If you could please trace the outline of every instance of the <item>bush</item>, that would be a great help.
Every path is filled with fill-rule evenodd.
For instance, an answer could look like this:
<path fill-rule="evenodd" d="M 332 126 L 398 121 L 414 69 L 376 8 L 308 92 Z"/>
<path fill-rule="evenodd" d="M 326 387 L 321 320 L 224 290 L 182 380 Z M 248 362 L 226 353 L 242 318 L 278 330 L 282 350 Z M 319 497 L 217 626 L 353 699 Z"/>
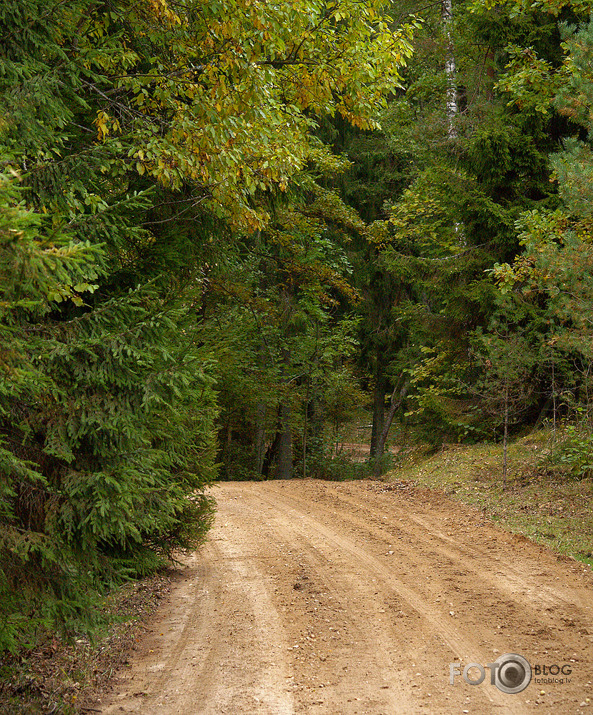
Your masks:
<path fill-rule="evenodd" d="M 552 465 L 567 472 L 577 479 L 583 479 L 593 476 L 593 434 L 586 424 L 570 424 L 565 427 L 559 440 L 555 445 L 547 459 Z"/>

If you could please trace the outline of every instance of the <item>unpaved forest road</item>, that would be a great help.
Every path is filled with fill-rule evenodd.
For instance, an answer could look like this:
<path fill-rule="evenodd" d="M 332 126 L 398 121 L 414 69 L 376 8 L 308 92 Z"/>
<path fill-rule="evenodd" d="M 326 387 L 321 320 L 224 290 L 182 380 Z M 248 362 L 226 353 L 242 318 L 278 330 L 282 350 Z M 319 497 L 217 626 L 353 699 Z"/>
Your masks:
<path fill-rule="evenodd" d="M 368 481 L 339 483 L 299 480 L 286 482 L 226 483 L 215 489 L 219 513 L 208 544 L 192 558 L 173 584 L 170 602 L 161 609 L 131 661 L 131 666 L 96 707 L 103 713 L 214 715 L 313 713 L 383 715 L 425 713 L 593 713 L 593 576 L 582 564 L 555 555 L 521 538 L 505 533 L 483 520 L 480 514 L 427 490 Z M 489 669 L 482 685 L 470 686 L 459 676 L 449 685 L 450 662 L 488 664 L 504 653 L 519 653 L 534 665 L 571 666 L 570 683 L 531 684 L 521 694 L 509 695 L 491 685 Z"/>

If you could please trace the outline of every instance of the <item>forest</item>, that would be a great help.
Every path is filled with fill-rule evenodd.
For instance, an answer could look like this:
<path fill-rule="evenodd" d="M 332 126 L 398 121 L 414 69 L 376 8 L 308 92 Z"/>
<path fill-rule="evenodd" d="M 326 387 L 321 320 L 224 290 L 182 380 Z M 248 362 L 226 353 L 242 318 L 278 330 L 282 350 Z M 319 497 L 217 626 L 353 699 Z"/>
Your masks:
<path fill-rule="evenodd" d="M 204 542 L 216 508 L 208 488 L 216 479 L 237 480 L 380 475 L 389 465 L 388 444 L 501 441 L 540 424 L 563 431 L 562 462 L 578 479 L 593 472 L 592 406 L 593 372 L 593 5 L 582 0 L 443 0 L 429 4 L 403 0 L 2 0 L 0 15 L 0 651 L 18 652 L 46 632 L 90 633 L 101 619 L 101 596 L 119 582 L 154 572 L 176 555 Z M 369 463 L 352 466 L 335 454 L 342 427 L 361 419 L 372 425 Z"/>

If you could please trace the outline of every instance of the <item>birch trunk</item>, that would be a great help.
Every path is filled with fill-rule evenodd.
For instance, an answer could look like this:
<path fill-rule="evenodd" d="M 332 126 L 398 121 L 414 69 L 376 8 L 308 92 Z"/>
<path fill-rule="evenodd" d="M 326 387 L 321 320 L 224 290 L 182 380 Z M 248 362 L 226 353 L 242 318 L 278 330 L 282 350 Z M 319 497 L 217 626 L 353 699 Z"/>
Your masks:
<path fill-rule="evenodd" d="M 448 130 L 448 139 L 455 139 L 457 136 L 455 125 L 455 120 L 459 111 L 457 95 L 455 54 L 451 37 L 450 27 L 453 13 L 452 0 L 442 0 L 442 18 L 444 26 L 446 39 L 446 49 L 445 70 L 447 81 L 446 104 L 446 114 Z"/>

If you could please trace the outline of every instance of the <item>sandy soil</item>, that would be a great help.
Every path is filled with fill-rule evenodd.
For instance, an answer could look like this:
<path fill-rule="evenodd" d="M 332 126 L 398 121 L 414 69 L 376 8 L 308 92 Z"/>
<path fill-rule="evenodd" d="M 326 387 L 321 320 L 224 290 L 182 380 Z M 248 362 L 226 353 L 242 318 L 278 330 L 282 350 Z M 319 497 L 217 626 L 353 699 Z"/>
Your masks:
<path fill-rule="evenodd" d="M 440 713 L 593 713 L 593 574 L 582 565 L 497 529 L 477 512 L 446 499 L 441 494 L 399 483 L 361 482 L 336 483 L 303 480 L 286 482 L 224 483 L 215 489 L 219 514 L 208 545 L 190 559 L 172 586 L 169 602 L 160 609 L 124 673 L 93 707 L 104 715 L 124 713 L 185 715 L 325 713 L 329 715 Z M 518 694 L 506 694 L 490 683 L 490 669 L 481 685 L 468 685 L 459 674 L 450 685 L 450 662 L 487 664 L 506 653 L 522 654 L 532 666 L 570 669 L 570 682 L 535 682 Z M 467 675 L 477 679 L 480 670 L 473 668 Z"/>

